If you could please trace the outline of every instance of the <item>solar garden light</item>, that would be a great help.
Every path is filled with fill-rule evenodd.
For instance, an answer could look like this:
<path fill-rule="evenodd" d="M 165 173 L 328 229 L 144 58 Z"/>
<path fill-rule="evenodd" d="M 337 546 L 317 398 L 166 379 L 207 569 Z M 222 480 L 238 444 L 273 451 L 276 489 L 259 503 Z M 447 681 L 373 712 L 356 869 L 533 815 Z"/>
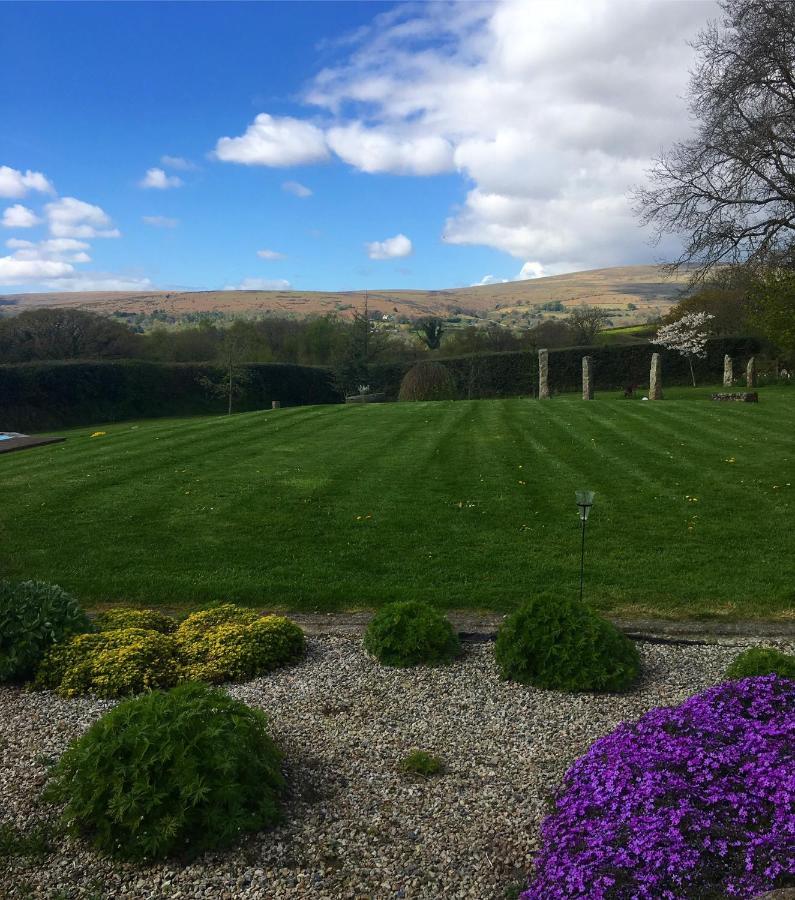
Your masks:
<path fill-rule="evenodd" d="M 576 491 L 576 502 L 580 512 L 580 518 L 582 525 L 581 560 L 580 585 L 580 601 L 582 601 L 583 595 L 584 573 L 584 563 L 586 524 L 591 508 L 593 505 L 595 495 L 593 491 Z"/>

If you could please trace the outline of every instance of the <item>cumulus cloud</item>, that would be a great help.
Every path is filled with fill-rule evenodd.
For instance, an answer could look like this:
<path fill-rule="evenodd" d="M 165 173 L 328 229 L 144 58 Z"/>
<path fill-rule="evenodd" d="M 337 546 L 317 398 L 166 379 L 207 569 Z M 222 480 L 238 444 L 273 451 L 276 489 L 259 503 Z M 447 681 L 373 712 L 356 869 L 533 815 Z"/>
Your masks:
<path fill-rule="evenodd" d="M 523 265 L 520 271 L 514 280 L 526 280 L 543 277 L 547 275 L 543 265 L 537 261 L 526 261 Z"/>
<path fill-rule="evenodd" d="M 257 251 L 257 256 L 264 260 L 273 261 L 282 260 L 286 258 L 285 254 L 269 249 L 262 249 Z"/>
<path fill-rule="evenodd" d="M 35 191 L 45 193 L 54 193 L 53 185 L 42 173 L 29 170 L 23 172 L 2 164 L 0 168 L 0 197 L 11 198 L 22 198 L 30 191 Z"/>
<path fill-rule="evenodd" d="M 0 224 L 7 228 L 29 228 L 40 224 L 42 220 L 30 209 L 18 203 L 5 209 Z"/>
<path fill-rule="evenodd" d="M 139 182 L 139 187 L 147 189 L 157 189 L 162 190 L 179 187 L 183 185 L 182 179 L 177 176 L 167 174 L 162 168 L 153 167 L 148 169 L 145 175 Z"/>
<path fill-rule="evenodd" d="M 27 240 L 13 238 L 6 241 L 6 246 L 15 251 L 13 258 L 26 261 L 50 260 L 73 263 L 83 263 L 90 262 L 91 258 L 86 251 L 90 249 L 90 245 L 85 242 L 69 238 L 54 238 L 36 242 Z"/>
<path fill-rule="evenodd" d="M 261 112 L 241 137 L 222 137 L 217 141 L 214 156 L 221 161 L 252 165 L 280 167 L 313 163 L 325 160 L 329 156 L 323 131 L 311 123 L 291 117 L 277 117 Z"/>
<path fill-rule="evenodd" d="M 401 233 L 393 237 L 380 241 L 370 242 L 366 244 L 367 252 L 370 259 L 377 260 L 406 257 L 411 255 L 413 249 L 411 240 Z"/>
<path fill-rule="evenodd" d="M 120 232 L 115 228 L 109 216 L 98 206 L 90 204 L 72 197 L 64 197 L 45 205 L 45 212 L 49 225 L 50 232 L 53 237 L 84 239 L 99 238 L 120 238 Z"/>
<path fill-rule="evenodd" d="M 291 285 L 289 281 L 282 279 L 276 279 L 272 280 L 254 277 L 244 278 L 238 285 L 226 285 L 223 290 L 257 290 L 261 291 L 284 290 L 291 290 Z"/>
<path fill-rule="evenodd" d="M 146 224 L 156 228 L 164 228 L 169 229 L 176 228 L 179 224 L 179 219 L 163 216 L 155 215 L 153 216 L 142 216 L 142 221 Z"/>
<path fill-rule="evenodd" d="M 307 198 L 312 196 L 313 192 L 310 188 L 296 181 L 286 181 L 282 183 L 282 189 L 286 192 L 291 193 L 300 198 Z"/>
<path fill-rule="evenodd" d="M 193 162 L 185 158 L 177 156 L 163 155 L 160 159 L 161 165 L 167 168 L 183 171 L 195 171 L 199 167 Z"/>
<path fill-rule="evenodd" d="M 478 282 L 471 284 L 472 287 L 489 285 L 503 283 L 507 283 L 509 279 L 497 277 L 491 274 L 487 274 Z"/>
<path fill-rule="evenodd" d="M 453 168 L 453 147 L 446 139 L 436 136 L 402 137 L 385 129 L 364 128 L 359 122 L 347 126 L 330 128 L 327 134 L 328 145 L 344 161 L 365 172 L 372 173 L 387 172 L 400 174 L 431 175 L 449 171 Z"/>
<path fill-rule="evenodd" d="M 341 63 L 318 73 L 303 98 L 331 119 L 326 138 L 335 154 L 362 171 L 415 175 L 457 170 L 467 187 L 464 199 L 443 224 L 443 239 L 451 243 L 488 245 L 523 260 L 536 261 L 548 271 L 647 261 L 651 252 L 630 208 L 627 190 L 644 179 L 645 170 L 662 147 L 688 135 L 691 126 L 683 99 L 694 54 L 688 42 L 717 10 L 713 2 L 652 3 L 635 0 L 566 0 L 529 3 L 524 0 L 501 0 L 495 3 L 404 4 L 385 11 L 339 46 L 348 53 Z"/>
<path fill-rule="evenodd" d="M 132 275 L 126 275 L 114 273 L 92 272 L 81 273 L 76 272 L 51 280 L 44 280 L 43 285 L 47 288 L 64 292 L 117 291 L 145 291 L 153 289 L 153 285 L 149 278 Z"/>

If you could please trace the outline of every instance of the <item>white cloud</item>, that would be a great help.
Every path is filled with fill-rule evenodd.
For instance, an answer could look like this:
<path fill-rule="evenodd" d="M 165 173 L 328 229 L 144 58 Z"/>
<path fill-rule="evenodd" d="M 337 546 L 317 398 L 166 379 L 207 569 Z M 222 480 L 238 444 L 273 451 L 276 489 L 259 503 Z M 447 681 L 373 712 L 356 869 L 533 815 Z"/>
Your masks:
<path fill-rule="evenodd" d="M 5 209 L 1 223 L 4 227 L 11 228 L 28 228 L 40 224 L 42 220 L 30 209 L 18 203 Z"/>
<path fill-rule="evenodd" d="M 238 285 L 226 285 L 223 290 L 257 290 L 261 291 L 284 290 L 290 290 L 292 286 L 289 281 L 282 279 L 269 280 L 261 278 L 252 277 L 250 278 L 244 278 Z"/>
<path fill-rule="evenodd" d="M 156 228 L 165 228 L 169 229 L 177 227 L 179 224 L 179 219 L 163 216 L 156 215 L 154 216 L 142 216 L 142 221 L 146 224 Z"/>
<path fill-rule="evenodd" d="M 22 198 L 30 191 L 36 191 L 44 193 L 54 193 L 53 185 L 42 173 L 29 170 L 23 172 L 4 165 L 0 167 L 0 197 L 13 198 Z"/>
<path fill-rule="evenodd" d="M 28 260 L 19 258 L 15 255 L 0 257 L 0 285 L 12 285 L 23 284 L 33 281 L 39 281 L 45 278 L 57 277 L 65 275 L 73 271 L 73 265 L 55 260 L 41 259 Z"/>
<path fill-rule="evenodd" d="M 274 261 L 282 260 L 286 258 L 286 255 L 282 253 L 268 249 L 257 250 L 257 256 L 265 260 Z"/>
<path fill-rule="evenodd" d="M 541 263 L 536 261 L 526 261 L 523 265 L 519 273 L 513 280 L 528 280 L 547 276 L 546 271 Z"/>
<path fill-rule="evenodd" d="M 147 277 L 127 276 L 122 274 L 98 272 L 80 273 L 75 272 L 64 277 L 42 282 L 49 289 L 65 292 L 112 291 L 145 291 L 152 290 L 154 286 Z"/>
<path fill-rule="evenodd" d="M 146 189 L 157 189 L 162 190 L 179 187 L 183 185 L 182 179 L 177 176 L 167 174 L 163 169 L 156 167 L 148 169 L 143 179 L 139 182 L 139 186 Z"/>
<path fill-rule="evenodd" d="M 688 42 L 718 9 L 714 2 L 638 2 L 634 0 L 501 0 L 495 3 L 402 4 L 379 15 L 337 47 L 347 54 L 341 63 L 318 73 L 303 98 L 331 120 L 326 140 L 335 153 L 362 171 L 420 175 L 457 169 L 468 187 L 462 204 L 450 213 L 442 234 L 449 243 L 490 245 L 519 259 L 537 261 L 547 272 L 649 260 L 651 252 L 626 199 L 630 187 L 643 181 L 651 159 L 665 146 L 688 135 L 691 127 L 684 100 L 694 53 Z"/>
<path fill-rule="evenodd" d="M 163 155 L 160 159 L 161 165 L 167 168 L 183 171 L 194 171 L 199 168 L 195 163 L 185 158 L 177 156 Z"/>
<path fill-rule="evenodd" d="M 347 126 L 331 128 L 327 134 L 328 145 L 341 159 L 361 170 L 370 173 L 389 172 L 398 174 L 431 175 L 453 170 L 453 148 L 447 140 L 438 136 L 401 137 L 383 129 L 364 128 L 359 122 Z"/>
<path fill-rule="evenodd" d="M 367 252 L 370 259 L 377 260 L 406 257 L 411 255 L 413 249 L 411 240 L 401 233 L 391 238 L 380 241 L 370 242 L 366 244 Z"/>
<path fill-rule="evenodd" d="M 503 283 L 507 283 L 509 280 L 505 278 L 500 278 L 495 276 L 491 274 L 487 274 L 478 282 L 471 284 L 472 287 L 489 285 Z"/>
<path fill-rule="evenodd" d="M 48 260 L 73 263 L 83 263 L 90 262 L 91 258 L 86 251 L 90 249 L 90 245 L 85 242 L 70 238 L 56 238 L 35 242 L 27 240 L 13 238 L 6 241 L 6 246 L 15 251 L 14 258 L 27 261 Z"/>
<path fill-rule="evenodd" d="M 261 112 L 241 137 L 222 137 L 217 141 L 214 156 L 221 161 L 252 165 L 280 167 L 307 164 L 323 161 L 329 156 L 323 131 L 312 124 L 292 117 L 276 117 Z"/>
<path fill-rule="evenodd" d="M 64 197 L 45 205 L 45 213 L 49 223 L 50 233 L 55 237 L 84 239 L 89 238 L 115 238 L 120 236 L 118 229 L 113 228 L 111 218 L 98 206 L 90 204 L 72 197 Z"/>
<path fill-rule="evenodd" d="M 313 192 L 310 188 L 296 181 L 286 181 L 282 183 L 282 189 L 287 192 L 291 193 L 300 198 L 307 198 L 312 196 Z"/>

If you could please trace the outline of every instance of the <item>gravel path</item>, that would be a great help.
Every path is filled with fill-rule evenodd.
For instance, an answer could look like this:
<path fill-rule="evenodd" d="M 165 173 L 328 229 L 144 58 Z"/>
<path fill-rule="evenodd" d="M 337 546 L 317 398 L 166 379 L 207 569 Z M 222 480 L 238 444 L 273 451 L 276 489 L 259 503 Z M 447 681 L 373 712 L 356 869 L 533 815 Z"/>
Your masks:
<path fill-rule="evenodd" d="M 311 636 L 307 657 L 300 665 L 229 689 L 231 694 L 268 712 L 273 737 L 286 753 L 290 788 L 284 825 L 246 840 L 239 848 L 185 865 L 168 863 L 141 869 L 100 858 L 80 843 L 63 837 L 45 860 L 15 859 L 0 865 L 0 898 L 35 897 L 59 898 L 286 898 L 446 898 L 515 898 L 536 845 L 537 831 L 549 796 L 566 768 L 598 737 L 655 706 L 676 703 L 718 681 L 727 664 L 746 643 L 699 646 L 639 644 L 646 671 L 642 685 L 629 696 L 564 695 L 527 688 L 499 680 L 490 643 L 467 646 L 460 662 L 441 669 L 390 670 L 367 658 L 357 637 Z M 50 693 L 32 694 L 4 686 L 0 691 L 0 820 L 23 828 L 53 819 L 53 809 L 39 800 L 48 758 L 54 758 L 113 703 L 91 699 L 65 700 Z M 423 781 L 398 773 L 396 763 L 413 747 L 441 755 L 446 767 L 444 774 Z"/>

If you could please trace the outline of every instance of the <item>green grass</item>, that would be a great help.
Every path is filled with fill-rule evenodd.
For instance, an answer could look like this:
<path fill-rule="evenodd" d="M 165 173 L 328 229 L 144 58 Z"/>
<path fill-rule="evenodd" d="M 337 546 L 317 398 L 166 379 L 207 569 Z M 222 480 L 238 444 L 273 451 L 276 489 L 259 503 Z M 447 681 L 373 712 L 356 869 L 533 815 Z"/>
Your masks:
<path fill-rule="evenodd" d="M 578 591 L 580 534 L 573 492 L 580 487 L 597 491 L 586 546 L 586 596 L 599 610 L 653 615 L 765 617 L 792 614 L 794 605 L 793 506 L 795 491 L 795 389 L 766 388 L 758 405 L 702 402 L 711 390 L 671 389 L 663 403 L 617 400 L 615 391 L 590 404 L 574 398 L 307 407 L 238 415 L 103 426 L 106 436 L 91 438 L 93 427 L 70 431 L 66 443 L 0 456 L 0 568 L 7 576 L 54 580 L 90 605 L 121 602 L 184 607 L 218 599 L 295 610 L 331 610 L 376 606 L 393 599 L 426 598 L 442 607 L 511 610 L 531 594 L 572 595 Z"/>

